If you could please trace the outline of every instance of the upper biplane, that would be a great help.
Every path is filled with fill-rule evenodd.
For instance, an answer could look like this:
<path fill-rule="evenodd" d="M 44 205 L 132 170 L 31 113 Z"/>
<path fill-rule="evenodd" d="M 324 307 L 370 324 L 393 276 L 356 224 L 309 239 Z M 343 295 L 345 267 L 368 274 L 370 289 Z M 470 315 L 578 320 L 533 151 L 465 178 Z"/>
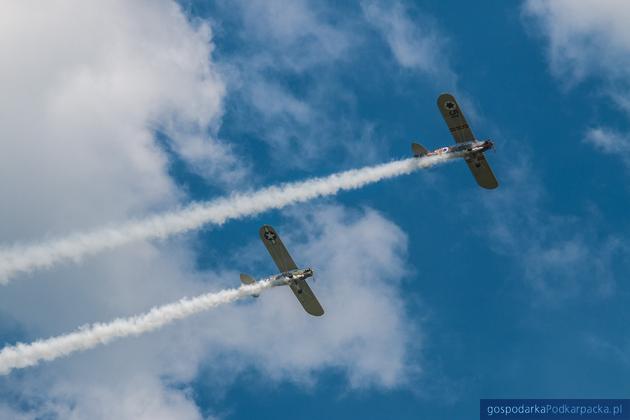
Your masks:
<path fill-rule="evenodd" d="M 415 157 L 449 154 L 453 157 L 463 157 L 471 171 L 477 182 L 482 187 L 488 189 L 493 189 L 498 187 L 498 183 L 485 157 L 483 152 L 494 147 L 493 141 L 487 140 L 480 141 L 476 139 L 454 97 L 451 94 L 445 93 L 438 97 L 437 104 L 448 127 L 457 144 L 453 146 L 443 147 L 432 152 L 430 152 L 420 144 L 412 143 L 412 150 Z"/>
<path fill-rule="evenodd" d="M 270 225 L 265 225 L 260 228 L 259 233 L 261 239 L 278 268 L 280 273 L 271 280 L 273 286 L 277 286 L 288 285 L 291 289 L 307 313 L 316 316 L 320 316 L 324 314 L 324 310 L 307 283 L 306 279 L 313 276 L 314 272 L 311 268 L 299 269 L 288 252 L 276 231 Z M 243 284 L 252 284 L 256 282 L 252 277 L 246 274 L 240 274 L 240 279 Z"/>

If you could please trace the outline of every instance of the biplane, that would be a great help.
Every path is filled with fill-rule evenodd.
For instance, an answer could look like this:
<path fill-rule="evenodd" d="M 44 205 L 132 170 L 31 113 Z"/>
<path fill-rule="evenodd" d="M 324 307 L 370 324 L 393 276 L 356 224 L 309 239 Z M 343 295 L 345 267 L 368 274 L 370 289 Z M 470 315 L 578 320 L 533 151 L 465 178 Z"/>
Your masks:
<path fill-rule="evenodd" d="M 444 93 L 438 97 L 437 104 L 440 111 L 449 129 L 457 144 L 452 146 L 443 147 L 430 152 L 424 147 L 417 143 L 412 143 L 412 152 L 415 157 L 419 157 L 448 154 L 452 157 L 462 157 L 466 162 L 472 174 L 480 186 L 487 189 L 493 189 L 498 187 L 498 183 L 484 155 L 484 151 L 492 149 L 495 146 L 491 140 L 477 140 L 469 126 L 459 106 L 452 94 Z"/>
<path fill-rule="evenodd" d="M 307 283 L 306 279 L 314 276 L 314 271 L 310 268 L 300 269 L 293 260 L 274 228 L 268 225 L 265 225 L 260 228 L 259 233 L 261 239 L 276 265 L 281 273 L 271 279 L 272 287 L 288 285 L 306 312 L 314 316 L 320 316 L 324 314 L 324 310 Z M 248 285 L 256 282 L 252 277 L 246 274 L 240 274 L 240 279 L 242 283 Z"/>

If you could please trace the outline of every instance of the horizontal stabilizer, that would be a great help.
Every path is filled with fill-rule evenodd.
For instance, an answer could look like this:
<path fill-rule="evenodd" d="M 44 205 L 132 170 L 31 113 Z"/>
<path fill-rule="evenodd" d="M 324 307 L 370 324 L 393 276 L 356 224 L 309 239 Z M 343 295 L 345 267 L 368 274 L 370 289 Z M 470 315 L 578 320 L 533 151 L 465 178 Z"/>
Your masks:
<path fill-rule="evenodd" d="M 240 279 L 243 284 L 246 285 L 250 285 L 256 283 L 255 279 L 250 276 L 246 274 L 241 273 L 240 275 Z M 254 297 L 258 297 L 260 295 L 256 294 L 251 295 Z"/>
<path fill-rule="evenodd" d="M 428 154 L 428 150 L 424 147 L 421 145 L 417 143 L 412 143 L 412 150 L 414 157 L 419 157 L 424 156 Z"/>

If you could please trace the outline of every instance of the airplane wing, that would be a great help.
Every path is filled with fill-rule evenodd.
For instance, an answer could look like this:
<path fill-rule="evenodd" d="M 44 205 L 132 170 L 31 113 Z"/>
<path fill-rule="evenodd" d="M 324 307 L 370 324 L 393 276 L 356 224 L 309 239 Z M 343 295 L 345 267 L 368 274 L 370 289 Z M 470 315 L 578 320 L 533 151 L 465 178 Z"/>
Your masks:
<path fill-rule="evenodd" d="M 470 157 L 472 158 L 465 160 L 469 167 L 479 186 L 488 189 L 493 189 L 498 187 L 498 183 L 483 153 L 479 152 Z"/>
<path fill-rule="evenodd" d="M 306 312 L 314 316 L 320 316 L 324 314 L 324 310 L 305 280 L 298 280 L 297 285 L 293 284 L 290 284 L 291 289 L 300 303 L 301 303 Z"/>
<path fill-rule="evenodd" d="M 459 106 L 454 97 L 451 94 L 445 93 L 438 97 L 437 104 L 440 111 L 452 135 L 457 143 L 466 142 L 476 140 Z"/>
<path fill-rule="evenodd" d="M 281 273 L 296 269 L 298 268 L 275 230 L 270 225 L 263 225 L 259 231 L 260 237 L 265 246 L 276 264 Z"/>

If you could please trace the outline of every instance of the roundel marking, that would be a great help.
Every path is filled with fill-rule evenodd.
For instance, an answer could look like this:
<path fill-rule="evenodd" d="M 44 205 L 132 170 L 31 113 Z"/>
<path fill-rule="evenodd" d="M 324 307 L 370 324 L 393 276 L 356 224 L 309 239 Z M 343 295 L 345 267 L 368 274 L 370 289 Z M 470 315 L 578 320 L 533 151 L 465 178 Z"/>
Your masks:
<path fill-rule="evenodd" d="M 266 239 L 270 241 L 274 241 L 276 238 L 277 237 L 275 233 L 271 231 L 266 231 L 264 235 Z"/>
<path fill-rule="evenodd" d="M 449 111 L 455 110 L 457 106 L 456 105 L 453 101 L 448 100 L 444 102 L 444 108 L 448 110 Z"/>

